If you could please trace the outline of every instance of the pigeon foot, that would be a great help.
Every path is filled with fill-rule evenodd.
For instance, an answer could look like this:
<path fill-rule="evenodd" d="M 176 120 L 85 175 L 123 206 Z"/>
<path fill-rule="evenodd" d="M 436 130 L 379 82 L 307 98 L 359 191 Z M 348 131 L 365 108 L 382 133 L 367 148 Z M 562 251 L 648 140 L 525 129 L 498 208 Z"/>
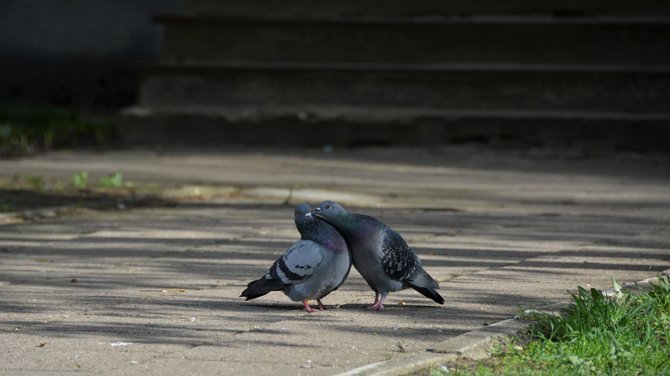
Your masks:
<path fill-rule="evenodd" d="M 375 310 L 379 311 L 383 310 L 384 307 L 381 301 L 380 301 L 378 302 L 377 302 L 367 308 L 369 310 Z"/>
<path fill-rule="evenodd" d="M 309 306 L 309 302 L 308 300 L 304 300 L 303 303 L 304 307 L 304 311 L 308 313 L 312 313 L 318 311 Z"/>

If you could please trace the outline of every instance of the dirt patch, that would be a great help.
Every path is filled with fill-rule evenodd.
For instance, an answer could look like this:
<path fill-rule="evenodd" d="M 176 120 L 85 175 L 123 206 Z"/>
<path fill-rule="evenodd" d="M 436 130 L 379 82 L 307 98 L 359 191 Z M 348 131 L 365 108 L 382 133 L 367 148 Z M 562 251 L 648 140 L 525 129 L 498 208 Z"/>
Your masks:
<path fill-rule="evenodd" d="M 36 218 L 80 213 L 88 209 L 105 210 L 123 210 L 128 208 L 152 206 L 174 206 L 177 202 L 154 196 L 141 196 L 125 191 L 105 193 L 89 191 L 74 192 L 70 191 L 58 192 L 44 192 L 26 189 L 0 189 L 0 215 L 4 215 L 5 222 L 17 222 L 13 220 L 6 220 L 14 217 L 21 221 Z"/>

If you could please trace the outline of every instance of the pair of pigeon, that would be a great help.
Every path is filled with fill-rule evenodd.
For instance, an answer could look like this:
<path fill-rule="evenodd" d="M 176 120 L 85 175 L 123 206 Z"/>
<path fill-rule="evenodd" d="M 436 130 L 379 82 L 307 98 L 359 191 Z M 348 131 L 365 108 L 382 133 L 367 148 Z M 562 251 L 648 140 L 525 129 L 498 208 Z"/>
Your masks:
<path fill-rule="evenodd" d="M 249 300 L 262 296 L 272 291 L 283 291 L 292 301 L 302 301 L 305 311 L 310 313 L 316 310 L 309 305 L 309 300 L 316 299 L 319 310 L 325 309 L 321 299 L 341 286 L 349 274 L 352 263 L 368 284 L 376 294 L 374 303 L 368 309 L 381 310 L 388 293 L 410 287 L 441 305 L 445 302 L 436 290 L 440 286 L 422 267 L 421 261 L 398 233 L 377 219 L 369 216 L 348 212 L 340 204 L 330 201 L 324 201 L 316 208 L 312 210 L 308 204 L 301 204 L 296 207 L 294 213 L 295 224 L 302 237 L 274 262 L 267 273 L 260 279 L 250 282 L 240 296 Z"/>

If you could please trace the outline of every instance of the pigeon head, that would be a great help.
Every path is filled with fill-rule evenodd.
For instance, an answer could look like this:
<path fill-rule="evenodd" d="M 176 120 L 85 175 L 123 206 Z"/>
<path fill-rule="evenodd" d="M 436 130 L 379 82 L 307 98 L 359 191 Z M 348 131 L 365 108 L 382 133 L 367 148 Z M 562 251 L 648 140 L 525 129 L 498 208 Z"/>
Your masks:
<path fill-rule="evenodd" d="M 319 204 L 312 212 L 316 216 L 324 218 L 326 216 L 330 216 L 343 214 L 347 213 L 343 206 L 338 203 L 328 200 L 326 200 Z"/>
<path fill-rule="evenodd" d="M 305 217 L 306 214 L 311 212 L 312 209 L 309 204 L 305 203 L 300 203 L 302 204 L 297 205 L 294 210 L 294 217 L 296 218 L 301 217 Z"/>
<path fill-rule="evenodd" d="M 308 204 L 304 203 L 297 206 L 294 210 L 294 221 L 297 229 L 301 235 L 301 240 L 315 240 L 319 238 L 321 230 L 321 225 L 322 221 L 318 220 L 312 213 L 311 207 Z"/>
<path fill-rule="evenodd" d="M 332 224 L 337 227 L 338 224 L 342 224 L 348 221 L 351 214 L 341 205 L 335 202 L 327 200 L 329 201 L 324 201 L 316 208 L 312 212 L 313 215 L 322 219 Z"/>
<path fill-rule="evenodd" d="M 367 234 L 372 227 L 380 221 L 374 220 L 370 217 L 363 215 L 349 212 L 341 205 L 332 201 L 324 201 L 311 212 L 314 216 L 323 220 L 334 227 L 341 234 L 348 240 L 352 240 L 362 234 Z"/>
<path fill-rule="evenodd" d="M 309 222 L 313 222 L 314 218 L 311 213 L 311 207 L 306 203 L 302 203 L 295 207 L 294 212 L 294 221 L 299 232 L 302 234 L 304 229 L 308 226 Z"/>
<path fill-rule="evenodd" d="M 336 229 L 331 226 L 325 221 L 315 216 L 314 211 L 308 204 L 304 203 L 297 206 L 294 210 L 294 220 L 297 228 L 301 235 L 301 240 L 312 240 L 333 250 L 348 250 L 346 243 Z"/>

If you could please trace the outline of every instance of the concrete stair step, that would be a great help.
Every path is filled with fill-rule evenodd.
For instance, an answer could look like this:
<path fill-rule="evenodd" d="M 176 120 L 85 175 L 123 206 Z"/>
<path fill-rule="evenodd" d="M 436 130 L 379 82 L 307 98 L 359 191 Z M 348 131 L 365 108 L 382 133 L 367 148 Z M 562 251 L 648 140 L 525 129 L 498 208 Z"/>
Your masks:
<path fill-rule="evenodd" d="M 125 111 L 119 133 L 126 144 L 135 145 L 170 146 L 272 145 L 343 146 L 372 145 L 438 145 L 456 142 L 474 142 L 512 144 L 528 146 L 585 147 L 666 152 L 670 146 L 670 113 L 643 114 L 619 112 L 515 111 L 462 111 L 452 110 L 408 109 L 374 106 L 368 107 L 320 106 L 279 107 L 263 106 L 173 107 L 135 107 Z"/>
<path fill-rule="evenodd" d="M 587 111 L 666 112 L 670 101 L 670 67 L 561 65 L 492 64 L 432 65 L 324 64 L 198 63 L 194 64 L 158 64 L 150 67 L 141 92 L 140 104 L 144 106 L 251 106 L 262 105 L 295 107 L 300 105 L 315 106 L 323 105 L 380 106 L 407 108 L 490 110 Z"/>
<path fill-rule="evenodd" d="M 633 3 L 629 0 L 510 0 L 506 1 L 492 0 L 419 0 L 415 1 L 399 0 L 342 0 L 338 1 L 322 0 L 229 0 L 225 1 L 215 0 L 184 0 L 185 11 L 209 13 L 214 12 L 260 14 L 343 15 L 457 15 L 484 14 L 545 14 L 568 15 L 612 15 L 627 14 L 650 15 L 670 14 L 670 3 L 665 0 L 640 0 Z"/>
<path fill-rule="evenodd" d="M 205 146 L 257 144 L 266 145 L 436 145 L 463 141 L 520 143 L 533 146 L 604 147 L 608 148 L 668 152 L 670 144 L 670 1 L 644 0 L 632 4 L 627 0 L 509 0 L 469 0 L 378 1 L 272 0 L 184 0 L 185 14 L 156 17 L 166 30 L 160 62 L 146 67 L 139 105 L 124 112 L 120 132 L 121 138 L 130 145 Z"/>
<path fill-rule="evenodd" d="M 326 17 L 211 15 L 158 16 L 157 20 L 167 27 L 162 49 L 162 58 L 166 60 L 185 61 L 332 62 L 421 63 L 495 63 L 499 62 L 573 64 L 670 64 L 670 16 L 616 17 L 499 16 L 410 18 L 406 17 Z"/>

